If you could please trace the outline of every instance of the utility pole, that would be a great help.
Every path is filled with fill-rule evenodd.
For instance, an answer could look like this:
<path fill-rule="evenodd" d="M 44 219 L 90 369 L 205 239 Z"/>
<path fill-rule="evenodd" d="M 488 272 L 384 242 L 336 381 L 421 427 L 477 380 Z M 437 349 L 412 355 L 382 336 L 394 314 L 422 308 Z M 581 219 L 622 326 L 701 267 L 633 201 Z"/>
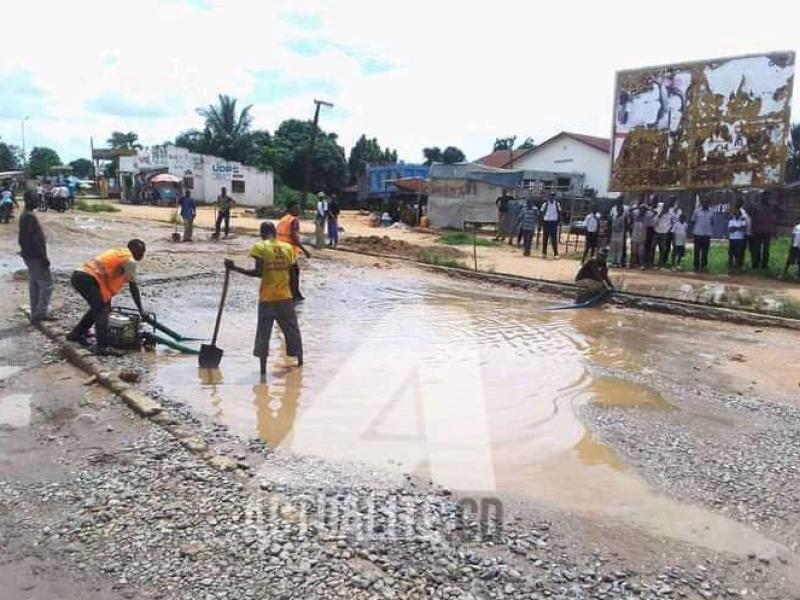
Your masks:
<path fill-rule="evenodd" d="M 305 164 L 305 169 L 304 182 L 301 199 L 301 210 L 305 212 L 306 203 L 312 174 L 313 164 L 313 158 L 318 130 L 319 115 L 321 106 L 325 106 L 331 108 L 334 106 L 332 103 L 316 99 L 314 99 L 315 107 L 315 111 L 311 136 L 308 150 L 306 155 Z"/>
<path fill-rule="evenodd" d="M 27 167 L 26 143 L 25 138 L 25 122 L 31 118 L 29 116 L 25 116 L 21 121 L 22 146 L 23 160 L 23 168 Z"/>

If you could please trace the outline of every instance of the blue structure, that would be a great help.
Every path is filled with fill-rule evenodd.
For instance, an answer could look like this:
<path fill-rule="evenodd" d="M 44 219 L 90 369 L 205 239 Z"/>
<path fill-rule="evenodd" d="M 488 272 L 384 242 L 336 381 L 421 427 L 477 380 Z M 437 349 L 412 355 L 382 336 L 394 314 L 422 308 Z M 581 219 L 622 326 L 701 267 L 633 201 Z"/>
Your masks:
<path fill-rule="evenodd" d="M 418 178 L 427 179 L 429 174 L 430 167 L 428 165 L 404 163 L 400 163 L 388 165 L 367 165 L 366 173 L 367 177 L 370 198 L 387 198 L 398 192 L 396 186 L 389 184 L 385 184 L 387 180 L 407 178 Z"/>

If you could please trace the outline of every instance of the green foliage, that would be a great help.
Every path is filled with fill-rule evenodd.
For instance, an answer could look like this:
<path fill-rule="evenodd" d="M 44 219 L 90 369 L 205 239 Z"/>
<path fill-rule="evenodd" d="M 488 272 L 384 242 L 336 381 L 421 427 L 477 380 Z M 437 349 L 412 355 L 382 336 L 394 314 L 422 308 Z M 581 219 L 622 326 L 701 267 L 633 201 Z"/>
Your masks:
<path fill-rule="evenodd" d="M 536 147 L 536 145 L 533 138 L 528 136 L 518 148 L 528 150 L 530 150 Z"/>
<path fill-rule="evenodd" d="M 300 192 L 282 184 L 276 183 L 274 195 L 274 205 L 284 211 L 290 204 L 295 203 L 299 204 L 301 197 L 301 192 Z"/>
<path fill-rule="evenodd" d="M 83 199 L 78 199 L 75 203 L 75 209 L 82 212 L 101 213 L 101 212 L 112 213 L 120 212 L 119 208 L 111 204 L 100 202 L 89 202 Z"/>
<path fill-rule="evenodd" d="M 19 148 L 15 146 L 0 142 L 0 171 L 4 171 L 17 170 L 21 168 L 23 161 L 23 157 Z"/>
<path fill-rule="evenodd" d="M 291 188 L 302 189 L 305 175 L 305 159 L 310 143 L 313 126 L 313 122 L 291 119 L 282 122 L 274 134 L 270 145 L 263 149 L 261 166 L 272 168 L 279 177 L 281 181 Z M 333 133 L 327 133 L 320 130 L 317 136 L 313 158 L 313 170 L 309 193 L 321 191 L 332 193 L 338 192 L 347 180 L 347 165 L 344 150 L 337 142 L 339 137 Z"/>
<path fill-rule="evenodd" d="M 432 147 L 427 147 L 423 149 L 423 155 L 425 159 L 424 165 L 430 165 L 434 163 L 439 163 L 443 162 L 442 157 L 442 152 L 440 148 L 436 146 Z"/>
<path fill-rule="evenodd" d="M 438 243 L 448 245 L 464 245 L 473 246 L 473 237 L 471 233 L 460 231 L 453 231 L 442 234 L 436 241 Z M 475 245 L 483 247 L 494 247 L 499 244 L 495 241 L 483 237 L 477 236 L 475 239 Z"/>
<path fill-rule="evenodd" d="M 142 146 L 138 142 L 138 134 L 131 131 L 126 133 L 117 131 L 113 131 L 107 141 L 112 149 L 116 150 L 129 151 L 141 148 Z"/>
<path fill-rule="evenodd" d="M 195 130 L 191 130 L 182 135 L 188 134 L 203 145 L 201 149 L 189 148 L 193 150 L 222 157 L 227 160 L 238 161 L 244 163 L 257 158 L 253 147 L 255 141 L 250 129 L 254 118 L 250 113 L 252 105 L 247 106 L 237 111 L 237 99 L 224 94 L 219 94 L 217 104 L 197 109 L 197 113 L 205 119 L 205 126 L 201 135 Z"/>
<path fill-rule="evenodd" d="M 417 255 L 417 260 L 420 262 L 433 265 L 459 269 L 466 269 L 467 267 L 464 262 L 444 257 L 431 250 L 423 250 Z"/>
<path fill-rule="evenodd" d="M 452 146 L 448 146 L 442 153 L 442 162 L 446 164 L 451 164 L 458 163 L 466 161 L 466 157 L 462 151 L 456 147 Z"/>
<path fill-rule="evenodd" d="M 494 144 L 493 151 L 509 151 L 513 150 L 516 140 L 516 136 L 511 136 L 504 138 L 496 138 Z"/>
<path fill-rule="evenodd" d="M 770 249 L 770 261 L 769 268 L 765 271 L 756 270 L 748 271 L 748 274 L 757 275 L 772 278 L 781 278 L 788 255 L 791 241 L 789 237 L 780 237 L 773 240 Z M 728 274 L 728 242 L 712 243 L 709 251 L 708 262 L 708 272 L 715 274 Z M 689 269 L 693 266 L 693 248 L 687 246 L 687 251 L 682 263 L 684 268 Z M 745 256 L 745 265 L 749 265 L 750 255 L 748 250 Z"/>
<path fill-rule="evenodd" d="M 45 147 L 34 147 L 30 153 L 28 166 L 30 174 L 33 176 L 48 175 L 52 166 L 61 166 L 61 161 L 58 155 L 53 149 Z"/>
<path fill-rule="evenodd" d="M 72 173 L 77 177 L 81 179 L 87 179 L 93 174 L 93 165 L 92 161 L 84 158 L 80 158 L 70 162 L 69 165 L 72 169 Z"/>
<path fill-rule="evenodd" d="M 393 164 L 397 162 L 397 152 L 388 148 L 382 150 L 376 138 L 369 139 L 363 134 L 351 149 L 348 161 L 350 183 L 355 183 L 358 177 L 366 173 L 366 168 L 367 164 Z"/>

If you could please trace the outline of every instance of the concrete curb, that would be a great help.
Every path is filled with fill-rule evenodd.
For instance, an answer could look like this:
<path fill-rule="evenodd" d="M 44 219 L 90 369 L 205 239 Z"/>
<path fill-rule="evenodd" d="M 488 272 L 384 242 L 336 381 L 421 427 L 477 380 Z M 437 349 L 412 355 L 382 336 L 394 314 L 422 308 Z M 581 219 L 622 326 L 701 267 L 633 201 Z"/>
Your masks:
<path fill-rule="evenodd" d="M 57 324 L 40 322 L 33 325 L 47 337 L 58 344 L 63 356 L 72 364 L 83 371 L 98 383 L 123 400 L 127 406 L 140 416 L 145 418 L 167 431 L 187 450 L 203 459 L 208 465 L 222 472 L 231 472 L 242 475 L 239 463 L 228 457 L 213 450 L 203 438 L 194 431 L 180 426 L 177 421 L 164 411 L 160 403 L 124 381 L 112 373 L 89 350 L 65 339 L 65 331 Z M 30 313 L 28 307 L 20 307 L 21 312 L 30 320 Z"/>
<path fill-rule="evenodd" d="M 778 327 L 800 331 L 800 319 L 785 317 L 668 298 L 650 296 L 629 292 L 615 292 L 607 302 L 623 307 L 701 319 L 762 327 Z M 336 251 L 404 262 L 435 272 L 463 279 L 469 279 L 527 290 L 556 294 L 573 298 L 578 288 L 570 283 L 539 279 L 503 273 L 491 273 L 431 264 L 400 256 L 340 248 Z"/>

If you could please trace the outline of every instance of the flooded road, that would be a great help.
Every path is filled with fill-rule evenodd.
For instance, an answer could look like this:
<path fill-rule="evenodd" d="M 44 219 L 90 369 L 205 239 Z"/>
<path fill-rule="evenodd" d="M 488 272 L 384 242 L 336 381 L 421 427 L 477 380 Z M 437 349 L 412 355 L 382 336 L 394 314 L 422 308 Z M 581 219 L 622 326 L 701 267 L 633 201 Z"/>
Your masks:
<path fill-rule="evenodd" d="M 250 354 L 254 332 L 257 282 L 236 277 L 218 344 L 225 352 L 221 370 L 199 370 L 195 359 L 162 352 L 150 360 L 155 383 L 167 394 L 242 435 L 261 438 L 274 448 L 401 473 L 412 473 L 458 492 L 500 494 L 640 527 L 653 534 L 684 540 L 716 550 L 774 555 L 780 547 L 752 529 L 708 510 L 679 503 L 659 494 L 595 437 L 580 419 L 580 408 L 590 402 L 600 407 L 665 412 L 680 410 L 659 392 L 643 383 L 604 374 L 601 369 L 643 374 L 664 355 L 681 349 L 662 345 L 665 337 L 675 333 L 661 331 L 650 315 L 616 313 L 610 310 L 543 312 L 546 302 L 522 295 L 424 277 L 412 271 L 349 270 L 334 263 L 305 274 L 307 301 L 298 308 L 306 349 L 306 367 L 296 369 L 283 355 L 283 336 L 274 336 L 267 379 L 259 381 L 256 359 Z M 190 315 L 176 307 L 160 308 L 159 317 L 186 335 L 204 336 L 213 318 L 218 285 L 196 286 L 188 282 L 179 294 L 190 295 L 198 305 Z"/>

